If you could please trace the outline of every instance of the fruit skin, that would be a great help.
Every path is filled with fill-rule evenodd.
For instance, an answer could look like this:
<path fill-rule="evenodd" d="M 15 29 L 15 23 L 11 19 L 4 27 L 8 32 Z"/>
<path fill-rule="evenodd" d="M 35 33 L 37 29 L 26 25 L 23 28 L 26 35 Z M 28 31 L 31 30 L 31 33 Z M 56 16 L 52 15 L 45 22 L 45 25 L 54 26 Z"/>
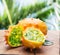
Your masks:
<path fill-rule="evenodd" d="M 9 43 L 8 39 L 11 31 L 12 31 L 12 30 L 14 26 L 9 26 L 8 30 L 5 31 L 5 38 L 6 44 L 7 44 L 12 47 Z"/>
<path fill-rule="evenodd" d="M 18 25 L 19 25 L 23 26 L 24 30 L 28 27 L 30 27 L 35 26 L 33 27 L 37 28 L 42 31 L 42 32 L 45 36 L 47 33 L 47 25 L 45 24 L 46 23 L 38 19 L 32 18 L 26 18 L 24 19 L 20 21 L 19 21 Z"/>
<path fill-rule="evenodd" d="M 27 48 L 31 48 L 32 49 L 36 48 L 40 48 L 44 42 L 45 40 L 41 42 L 37 42 L 28 40 L 23 37 L 22 40 L 23 45 Z"/>
<path fill-rule="evenodd" d="M 9 26 L 8 30 L 5 32 L 5 38 L 6 44 L 7 44 L 11 47 L 17 47 L 23 45 L 21 44 L 17 45 L 19 46 L 14 46 L 9 42 L 9 38 L 11 33 L 14 27 L 15 29 L 17 27 L 21 28 L 22 31 L 22 27 L 21 27 L 17 25 L 12 25 L 14 26 Z M 20 40 L 21 42 L 21 37 Z"/>
<path fill-rule="evenodd" d="M 45 41 L 45 37 L 46 38 L 42 32 L 41 32 L 44 37 L 44 40 L 43 40 L 39 42 L 27 39 L 26 37 L 25 39 L 25 36 L 22 37 L 22 42 L 25 47 L 28 48 L 32 49 L 39 48 L 42 46 Z M 24 34 L 25 30 L 23 33 Z M 29 28 L 30 28 L 30 27 L 29 26 Z M 33 28 L 34 28 L 34 27 L 33 26 Z"/>

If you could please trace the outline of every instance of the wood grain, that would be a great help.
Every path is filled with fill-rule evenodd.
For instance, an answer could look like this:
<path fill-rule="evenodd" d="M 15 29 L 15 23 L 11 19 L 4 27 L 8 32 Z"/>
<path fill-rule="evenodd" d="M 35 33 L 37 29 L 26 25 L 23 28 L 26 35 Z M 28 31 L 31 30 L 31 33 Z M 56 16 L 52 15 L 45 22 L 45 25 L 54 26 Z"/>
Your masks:
<path fill-rule="evenodd" d="M 48 31 L 48 35 L 47 33 L 48 38 L 46 38 L 54 43 L 54 44 L 50 46 L 43 46 L 39 49 L 36 49 L 34 53 L 34 51 L 31 52 L 29 49 L 25 49 L 23 45 L 23 47 L 13 48 L 12 48 L 5 44 L 4 37 L 5 33 L 4 30 L 0 30 L 0 54 L 10 54 L 23 55 L 59 55 L 59 31 Z"/>

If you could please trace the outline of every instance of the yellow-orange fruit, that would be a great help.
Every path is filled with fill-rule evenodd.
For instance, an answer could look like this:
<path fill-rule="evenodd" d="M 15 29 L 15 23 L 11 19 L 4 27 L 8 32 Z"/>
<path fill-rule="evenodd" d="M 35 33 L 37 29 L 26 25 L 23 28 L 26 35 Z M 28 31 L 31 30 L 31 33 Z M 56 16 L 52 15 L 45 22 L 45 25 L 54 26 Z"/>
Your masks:
<path fill-rule="evenodd" d="M 46 23 L 38 19 L 30 18 L 26 18 L 24 19 L 20 21 L 19 21 L 18 25 L 22 25 L 24 29 L 24 30 L 28 27 L 32 27 L 33 25 L 36 29 L 37 28 L 42 31 L 42 32 L 45 36 L 47 33 L 47 25 L 45 24 Z"/>
<path fill-rule="evenodd" d="M 22 45 L 21 41 L 22 33 L 22 27 L 17 25 L 12 25 L 14 26 L 9 26 L 9 27 L 6 33 L 5 38 L 6 44 L 7 44 L 11 47 L 17 47 Z"/>
<path fill-rule="evenodd" d="M 45 41 L 45 37 L 43 33 L 38 29 L 33 27 L 30 27 L 26 29 L 23 33 L 22 42 L 25 47 L 32 49 L 36 48 L 40 48 L 43 44 Z"/>

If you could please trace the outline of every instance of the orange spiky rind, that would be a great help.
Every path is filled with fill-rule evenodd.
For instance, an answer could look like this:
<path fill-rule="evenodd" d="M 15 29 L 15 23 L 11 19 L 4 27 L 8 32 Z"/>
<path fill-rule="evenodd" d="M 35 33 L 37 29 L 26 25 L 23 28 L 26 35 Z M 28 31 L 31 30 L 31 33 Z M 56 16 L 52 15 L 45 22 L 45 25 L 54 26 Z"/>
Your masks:
<path fill-rule="evenodd" d="M 46 23 L 38 19 L 32 18 L 26 18 L 24 19 L 20 21 L 19 21 L 18 25 L 22 25 L 24 29 L 24 30 L 28 27 L 32 27 L 33 26 L 38 29 L 41 30 L 44 35 L 48 34 L 47 33 L 47 25 L 45 24 Z"/>

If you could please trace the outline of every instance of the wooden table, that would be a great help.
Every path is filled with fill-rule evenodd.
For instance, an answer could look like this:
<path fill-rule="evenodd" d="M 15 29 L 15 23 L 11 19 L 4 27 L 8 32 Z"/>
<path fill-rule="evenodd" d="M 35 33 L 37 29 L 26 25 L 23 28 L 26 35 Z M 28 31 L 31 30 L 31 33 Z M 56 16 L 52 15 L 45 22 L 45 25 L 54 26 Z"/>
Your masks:
<path fill-rule="evenodd" d="M 0 54 L 10 54 L 23 55 L 59 55 L 59 31 L 48 31 L 48 35 L 47 33 L 48 38 L 47 39 L 52 41 L 53 42 L 55 43 L 51 46 L 43 46 L 39 49 L 37 49 L 34 53 L 32 50 L 32 52 L 27 49 L 24 49 L 24 47 L 12 48 L 11 48 L 5 44 L 4 39 L 4 34 L 5 34 L 4 30 L 0 30 Z"/>

